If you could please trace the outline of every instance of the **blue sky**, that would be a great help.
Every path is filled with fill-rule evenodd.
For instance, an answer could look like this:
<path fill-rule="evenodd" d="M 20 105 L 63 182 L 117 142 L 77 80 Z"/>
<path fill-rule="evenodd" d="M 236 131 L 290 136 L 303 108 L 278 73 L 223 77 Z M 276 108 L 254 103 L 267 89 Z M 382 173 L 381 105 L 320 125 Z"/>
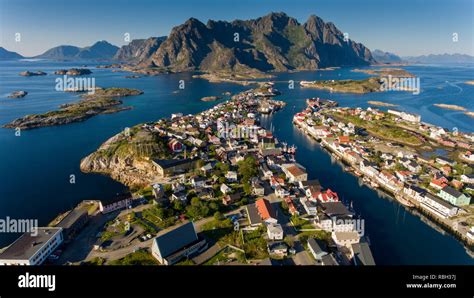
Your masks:
<path fill-rule="evenodd" d="M 0 46 L 27 56 L 37 55 L 54 46 L 66 44 L 81 46 L 87 46 L 99 40 L 106 40 L 119 46 L 125 44 L 124 33 L 130 33 L 131 39 L 167 35 L 173 27 L 180 24 L 191 16 L 205 22 L 209 19 L 222 20 L 247 19 L 254 18 L 276 11 L 282 11 L 304 23 L 310 14 L 316 14 L 325 20 L 333 22 L 341 31 L 349 33 L 350 38 L 365 45 L 371 49 L 380 49 L 403 55 L 413 55 L 447 53 L 461 53 L 474 55 L 474 0 L 399 0 L 395 1 L 367 0 L 241 0 L 237 1 L 225 0 L 137 0 L 133 1 L 117 0 L 83 0 L 79 1 L 55 0 L 0 0 Z M 21 33 L 21 42 L 15 42 L 15 33 Z M 458 33 L 458 43 L 452 40 L 453 33 Z"/>

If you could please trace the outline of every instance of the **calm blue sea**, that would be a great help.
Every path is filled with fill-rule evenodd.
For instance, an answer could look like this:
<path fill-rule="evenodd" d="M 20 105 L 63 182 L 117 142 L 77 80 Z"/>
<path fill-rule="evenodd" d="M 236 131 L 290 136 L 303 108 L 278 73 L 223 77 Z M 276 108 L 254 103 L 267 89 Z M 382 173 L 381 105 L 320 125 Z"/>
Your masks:
<path fill-rule="evenodd" d="M 123 99 L 126 105 L 133 106 L 132 110 L 106 115 L 97 116 L 81 123 L 23 131 L 20 137 L 15 136 L 14 130 L 0 128 L 0 217 L 39 219 L 39 224 L 46 224 L 59 213 L 71 208 L 83 199 L 96 199 L 111 195 L 123 189 L 122 185 L 105 176 L 80 173 L 79 163 L 82 158 L 95 150 L 102 142 L 125 128 L 143 122 L 156 120 L 176 112 L 195 113 L 211 107 L 215 103 L 199 101 L 201 97 L 221 94 L 226 91 L 239 92 L 248 88 L 240 85 L 211 83 L 200 79 L 192 79 L 191 74 L 178 74 L 132 79 L 123 78 L 127 73 L 95 68 L 96 63 L 86 63 L 93 73 L 97 86 L 138 88 L 144 91 L 143 95 Z M 461 131 L 474 131 L 474 119 L 458 111 L 444 110 L 433 106 L 434 102 L 461 105 L 474 112 L 474 86 L 462 82 L 474 79 L 474 66 L 453 65 L 449 66 L 425 66 L 409 66 L 404 68 L 421 78 L 421 92 L 418 96 L 405 92 L 394 92 L 359 95 L 329 93 L 325 91 L 295 88 L 289 90 L 287 81 L 326 79 L 365 78 L 365 74 L 351 72 L 348 68 L 329 71 L 278 74 L 276 86 L 284 93 L 279 98 L 289 103 L 284 109 L 266 120 L 265 125 L 275 127 L 274 133 L 278 138 L 298 147 L 297 160 L 307 167 L 310 177 L 320 179 L 323 185 L 337 191 L 345 202 L 353 201 L 354 210 L 365 219 L 365 228 L 371 242 L 375 260 L 379 264 L 474 264 L 474 260 L 466 252 L 463 246 L 451 236 L 444 235 L 426 224 L 418 216 L 412 215 L 397 203 L 378 196 L 376 192 L 360 185 L 355 177 L 345 173 L 314 143 L 294 129 L 291 122 L 293 114 L 305 108 L 305 98 L 317 96 L 337 100 L 341 106 L 357 106 L 366 107 L 368 99 L 396 103 L 402 109 L 421 114 L 423 120 L 451 129 L 456 127 Z M 77 101 L 78 95 L 55 91 L 55 75 L 50 74 L 57 69 L 79 67 L 85 63 L 38 61 L 2 61 L 0 65 L 0 125 L 27 114 L 41 113 L 55 109 L 61 104 Z M 47 72 L 47 77 L 20 77 L 18 72 L 40 70 Z M 23 99 L 6 99 L 7 94 L 16 90 L 25 90 L 30 93 Z M 0 246 L 6 245 L 15 239 L 18 235 L 0 234 Z M 76 184 L 69 184 L 70 174 L 76 175 Z M 185 90 L 178 89 L 180 79 L 185 81 Z"/>

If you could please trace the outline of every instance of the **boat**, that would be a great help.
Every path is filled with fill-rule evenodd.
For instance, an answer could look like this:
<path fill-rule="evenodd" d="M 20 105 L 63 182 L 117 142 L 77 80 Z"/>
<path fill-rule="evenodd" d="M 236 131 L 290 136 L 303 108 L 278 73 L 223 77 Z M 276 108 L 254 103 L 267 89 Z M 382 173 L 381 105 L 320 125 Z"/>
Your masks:
<path fill-rule="evenodd" d="M 399 203 L 400 202 L 403 205 L 407 207 L 411 207 L 409 208 L 415 207 L 415 205 L 406 199 L 402 197 L 404 196 L 398 195 L 395 196 L 395 197 Z"/>
<path fill-rule="evenodd" d="M 370 186 L 375 187 L 373 188 L 378 188 L 379 186 L 380 185 L 375 182 L 370 182 Z"/>
<path fill-rule="evenodd" d="M 354 173 L 357 177 L 361 177 L 362 175 L 362 173 L 358 172 L 360 171 L 354 170 Z"/>

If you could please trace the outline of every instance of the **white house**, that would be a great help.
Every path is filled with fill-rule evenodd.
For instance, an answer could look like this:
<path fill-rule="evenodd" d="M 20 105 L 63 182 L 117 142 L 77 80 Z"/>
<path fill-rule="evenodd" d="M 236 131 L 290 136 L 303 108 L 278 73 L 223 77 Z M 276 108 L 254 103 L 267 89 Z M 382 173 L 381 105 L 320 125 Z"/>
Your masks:
<path fill-rule="evenodd" d="M 337 246 L 341 247 L 344 246 L 350 248 L 352 244 L 357 243 L 360 241 L 360 237 L 357 231 L 350 231 L 348 232 L 332 232 L 332 238 Z"/>
<path fill-rule="evenodd" d="M 238 180 L 237 172 L 233 171 L 228 171 L 226 175 L 225 176 L 226 180 L 231 183 L 237 182 Z"/>
<path fill-rule="evenodd" d="M 267 234 L 269 239 L 272 240 L 282 240 L 284 236 L 284 234 L 282 226 L 279 224 L 271 223 L 267 225 Z"/>
<path fill-rule="evenodd" d="M 227 194 L 231 192 L 232 190 L 232 188 L 223 183 L 220 188 L 220 190 L 223 194 Z"/>

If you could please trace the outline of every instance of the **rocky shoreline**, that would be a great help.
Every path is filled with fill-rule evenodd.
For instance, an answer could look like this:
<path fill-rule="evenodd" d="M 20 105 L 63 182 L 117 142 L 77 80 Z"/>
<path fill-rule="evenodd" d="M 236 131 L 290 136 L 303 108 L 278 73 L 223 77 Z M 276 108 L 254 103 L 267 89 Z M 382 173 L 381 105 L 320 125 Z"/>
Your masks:
<path fill-rule="evenodd" d="M 52 111 L 42 114 L 27 115 L 17 119 L 3 126 L 5 128 L 11 128 L 30 129 L 48 126 L 62 125 L 85 120 L 99 114 L 109 114 L 129 109 L 132 107 L 116 107 L 122 104 L 122 101 L 116 99 L 116 98 L 143 94 L 143 91 L 135 89 L 119 88 L 111 88 L 101 89 L 96 89 L 95 94 L 82 95 L 83 99 L 76 103 L 66 104 L 60 106 L 59 110 Z"/>

